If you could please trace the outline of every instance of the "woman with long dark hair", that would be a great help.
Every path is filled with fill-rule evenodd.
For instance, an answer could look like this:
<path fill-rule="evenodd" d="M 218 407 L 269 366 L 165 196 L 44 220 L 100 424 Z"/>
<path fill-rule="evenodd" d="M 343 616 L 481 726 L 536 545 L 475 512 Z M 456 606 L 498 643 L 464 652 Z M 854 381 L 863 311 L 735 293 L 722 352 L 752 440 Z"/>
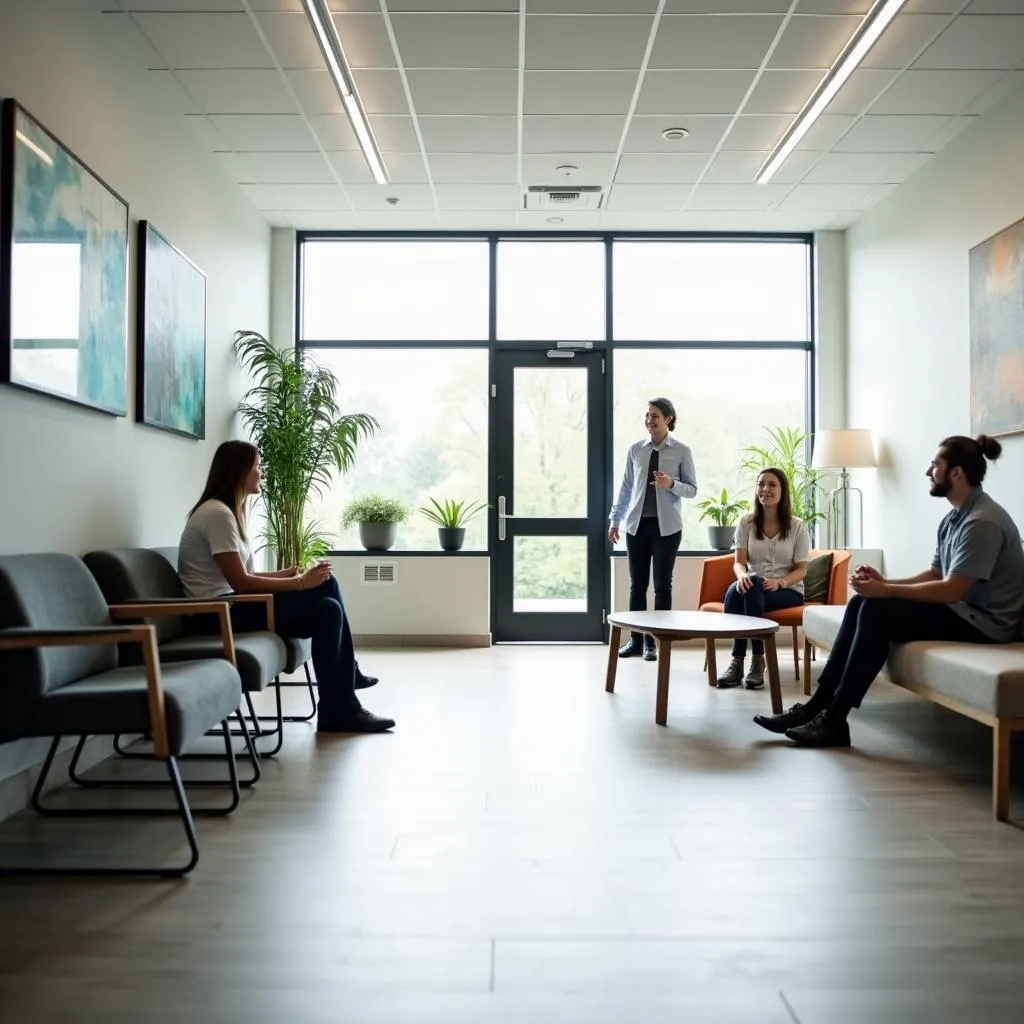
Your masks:
<path fill-rule="evenodd" d="M 736 527 L 733 570 L 736 579 L 727 589 L 724 600 L 726 613 L 762 617 L 764 613 L 801 605 L 804 598 L 803 580 L 806 573 L 810 547 L 809 535 L 805 523 L 792 514 L 790 487 L 786 474 L 776 467 L 766 467 L 760 471 L 756 480 L 753 511 L 742 519 Z M 764 687 L 765 660 L 763 640 L 754 639 L 751 669 L 743 676 L 747 640 L 735 639 L 729 665 L 715 683 L 720 688 L 733 688 L 743 683 L 749 690 Z"/>
<path fill-rule="evenodd" d="M 274 595 L 275 628 L 283 636 L 312 638 L 312 657 L 319 687 L 318 732 L 382 732 L 396 725 L 393 719 L 377 716 L 362 707 L 355 693 L 357 672 L 351 631 L 339 587 L 329 563 L 323 560 L 302 573 L 297 566 L 274 572 L 256 572 L 246 532 L 245 506 L 249 498 L 260 492 L 261 468 L 257 448 L 244 441 L 227 441 L 216 449 L 203 493 L 191 511 L 179 544 L 179 574 L 187 596 L 199 599 L 212 599 L 233 593 L 270 593 Z M 254 618 L 263 611 L 250 604 L 232 606 L 232 620 L 241 628 L 259 628 Z"/>

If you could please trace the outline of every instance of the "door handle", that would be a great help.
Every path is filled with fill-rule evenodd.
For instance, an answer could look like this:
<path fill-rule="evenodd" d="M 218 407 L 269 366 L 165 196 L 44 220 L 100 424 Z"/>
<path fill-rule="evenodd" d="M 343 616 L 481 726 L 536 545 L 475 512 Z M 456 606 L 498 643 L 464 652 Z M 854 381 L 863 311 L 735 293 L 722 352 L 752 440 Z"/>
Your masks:
<path fill-rule="evenodd" d="M 512 514 L 505 513 L 506 503 L 506 496 L 500 495 L 497 500 L 498 539 L 503 542 L 506 538 L 506 532 L 505 521 L 516 517 Z"/>

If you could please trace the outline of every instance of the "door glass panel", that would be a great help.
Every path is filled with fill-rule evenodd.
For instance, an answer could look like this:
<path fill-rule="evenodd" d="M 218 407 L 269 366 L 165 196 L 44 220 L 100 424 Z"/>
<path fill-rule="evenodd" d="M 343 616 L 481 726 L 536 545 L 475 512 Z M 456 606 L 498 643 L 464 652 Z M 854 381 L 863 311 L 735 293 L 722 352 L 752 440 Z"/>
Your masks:
<path fill-rule="evenodd" d="M 516 517 L 585 518 L 587 513 L 587 372 L 585 368 L 560 367 L 516 367 L 514 373 L 514 492 L 512 511 Z"/>
<path fill-rule="evenodd" d="M 587 609 L 587 538 L 582 536 L 548 537 L 520 536 L 515 538 L 513 581 L 513 613 L 585 613 Z"/>

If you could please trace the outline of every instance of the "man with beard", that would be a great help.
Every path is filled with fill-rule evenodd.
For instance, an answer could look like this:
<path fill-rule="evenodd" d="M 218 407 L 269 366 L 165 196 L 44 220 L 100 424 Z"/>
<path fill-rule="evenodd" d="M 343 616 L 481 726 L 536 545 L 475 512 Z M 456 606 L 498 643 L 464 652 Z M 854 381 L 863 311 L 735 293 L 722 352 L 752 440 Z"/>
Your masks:
<path fill-rule="evenodd" d="M 832 650 L 820 674 L 818 688 L 806 704 L 797 704 L 779 715 L 755 715 L 757 725 L 808 747 L 850 746 L 848 715 L 860 702 L 886 661 L 891 643 L 933 640 L 979 643 L 1008 642 L 1014 637 L 1024 609 L 1024 554 L 1020 534 L 1010 515 L 981 489 L 988 461 L 995 461 L 1002 451 L 999 441 L 982 434 L 976 439 L 954 435 L 942 441 L 927 471 L 933 497 L 945 498 L 953 507 L 939 524 L 937 548 L 930 569 L 909 578 L 889 581 L 872 567 L 859 566 L 849 580 L 856 595 L 850 600 Z"/>

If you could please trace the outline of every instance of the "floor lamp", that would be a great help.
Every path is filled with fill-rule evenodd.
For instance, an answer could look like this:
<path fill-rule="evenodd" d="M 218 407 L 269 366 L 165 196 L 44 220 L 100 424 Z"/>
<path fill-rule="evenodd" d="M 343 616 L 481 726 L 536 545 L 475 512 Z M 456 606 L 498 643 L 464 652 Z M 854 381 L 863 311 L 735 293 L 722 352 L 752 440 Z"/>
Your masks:
<path fill-rule="evenodd" d="M 871 433 L 868 429 L 837 429 L 819 431 L 814 435 L 812 461 L 812 468 L 822 470 L 839 470 L 839 484 L 829 492 L 827 502 L 827 537 L 826 546 L 830 548 L 849 548 L 849 532 L 848 528 L 850 497 L 855 491 L 859 498 L 859 528 L 858 541 L 863 546 L 863 495 L 859 488 L 850 486 L 848 470 L 854 468 L 874 468 L 877 464 Z"/>

